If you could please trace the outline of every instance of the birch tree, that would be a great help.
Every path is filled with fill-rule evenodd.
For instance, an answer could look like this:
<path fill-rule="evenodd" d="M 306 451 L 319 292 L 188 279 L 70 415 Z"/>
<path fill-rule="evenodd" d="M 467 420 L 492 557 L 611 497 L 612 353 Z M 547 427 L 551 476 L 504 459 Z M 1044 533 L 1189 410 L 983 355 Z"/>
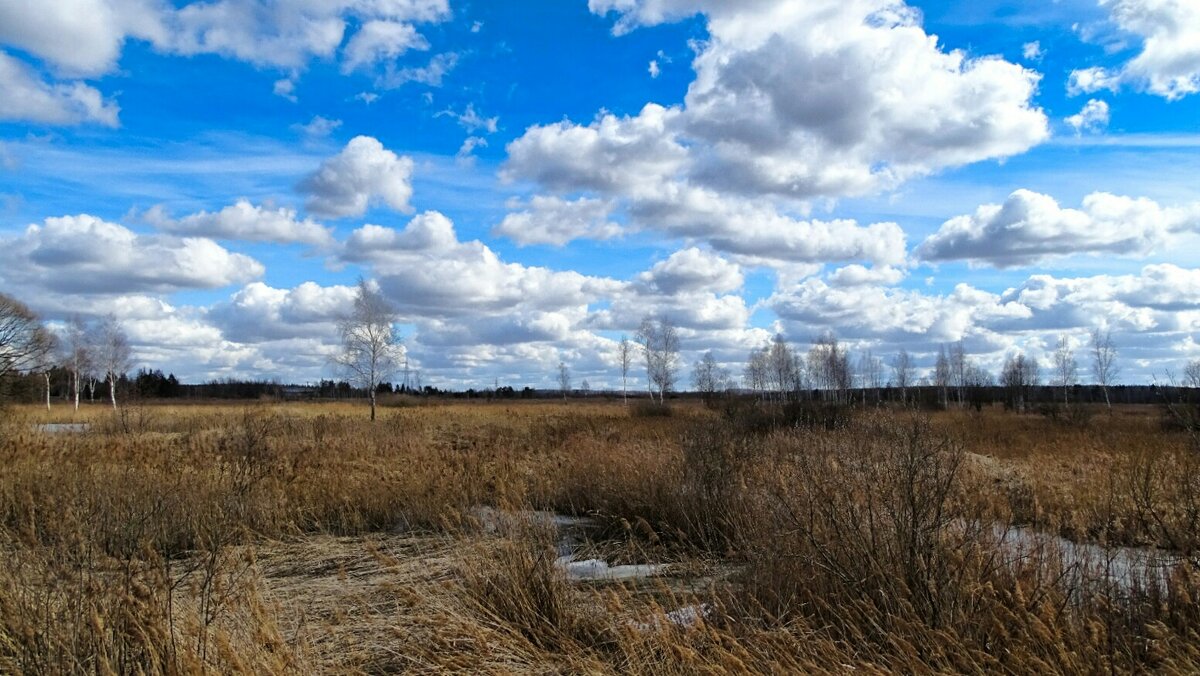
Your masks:
<path fill-rule="evenodd" d="M 627 384 L 629 371 L 632 365 L 633 355 L 633 345 L 626 335 L 622 335 L 620 342 L 618 344 L 618 357 L 621 373 L 623 402 L 627 403 Z"/>
<path fill-rule="evenodd" d="M 113 409 L 117 409 L 117 398 L 116 393 L 118 380 L 132 366 L 132 352 L 127 335 L 117 318 L 110 314 L 102 320 L 96 331 L 95 353 L 96 367 L 105 377 L 109 384 L 110 400 Z"/>
<path fill-rule="evenodd" d="M 677 375 L 678 367 L 679 339 L 677 330 L 673 324 L 668 321 L 647 316 L 642 321 L 637 332 L 636 339 L 642 348 L 646 364 L 648 388 L 652 397 L 657 389 L 659 404 L 665 403 L 665 394 L 673 389 Z"/>
<path fill-rule="evenodd" d="M 913 367 L 911 357 L 907 351 L 902 348 L 893 358 L 890 365 L 892 370 L 892 382 L 895 387 L 900 389 L 902 402 L 907 402 L 907 389 L 912 385 L 913 375 Z"/>
<path fill-rule="evenodd" d="M 1091 334 L 1091 342 L 1092 372 L 1096 383 L 1100 385 L 1105 398 L 1106 405 L 1109 411 L 1112 409 L 1109 388 L 1115 380 L 1119 370 L 1116 361 L 1117 351 L 1112 339 L 1110 330 L 1102 331 L 1097 327 Z"/>
<path fill-rule="evenodd" d="M 571 378 L 569 369 L 562 361 L 558 366 L 558 376 L 557 376 L 559 388 L 565 402 L 571 389 Z"/>
<path fill-rule="evenodd" d="M 379 384 L 392 375 L 403 361 L 404 352 L 400 337 L 394 326 L 398 319 L 398 313 L 379 290 L 360 278 L 357 292 L 351 313 L 339 322 L 341 350 L 333 359 L 334 364 L 348 379 L 367 390 L 370 401 L 370 420 L 376 420 L 377 390 Z"/>
<path fill-rule="evenodd" d="M 76 315 L 69 320 L 64 337 L 63 346 L 63 364 L 70 373 L 71 377 L 71 392 L 73 399 L 74 410 L 78 411 L 80 404 L 80 398 L 84 378 L 90 379 L 94 361 L 92 340 L 89 335 L 88 328 L 80 316 Z"/>
<path fill-rule="evenodd" d="M 1070 388 L 1076 384 L 1078 373 L 1078 365 L 1068 336 L 1062 335 L 1059 339 L 1053 358 L 1054 365 L 1055 385 L 1061 388 L 1064 405 L 1069 405 L 1068 395 Z"/>

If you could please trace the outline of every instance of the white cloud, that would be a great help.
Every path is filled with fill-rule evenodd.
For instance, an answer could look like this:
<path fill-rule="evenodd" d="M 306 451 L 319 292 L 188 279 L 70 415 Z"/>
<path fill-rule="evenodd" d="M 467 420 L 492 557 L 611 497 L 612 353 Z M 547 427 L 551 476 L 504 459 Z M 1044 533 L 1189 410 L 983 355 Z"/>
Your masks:
<path fill-rule="evenodd" d="M 854 220 L 842 219 L 832 221 L 800 220 L 780 213 L 771 207 L 748 199 L 724 197 L 712 190 L 686 187 L 670 183 L 655 194 L 631 201 L 630 213 L 639 224 L 679 237 L 704 239 L 716 250 L 741 257 L 747 262 L 759 265 L 782 265 L 798 263 L 843 262 L 862 260 L 880 264 L 897 264 L 903 262 L 906 254 L 905 233 L 896 223 L 877 223 L 862 227 Z"/>
<path fill-rule="evenodd" d="M 918 12 L 895 0 L 793 2 L 761 0 L 751 2 L 651 0 L 593 0 L 588 4 L 594 13 L 620 12 L 616 33 L 703 12 L 711 38 L 696 47 L 695 77 L 681 106 L 646 105 L 638 114 L 621 116 L 602 111 L 590 124 L 559 123 L 533 126 L 510 144 L 501 176 L 510 181 L 526 180 L 563 199 L 598 198 L 628 213 L 630 226 L 703 242 L 746 263 L 768 264 L 866 261 L 890 266 L 903 262 L 904 232 L 892 222 L 862 226 L 848 219 L 829 222 L 799 219 L 793 214 L 807 214 L 812 202 L 888 190 L 911 178 L 965 164 L 1022 153 L 1048 136 L 1046 116 L 1032 101 L 1040 75 L 996 57 L 970 58 L 960 51 L 945 51 L 919 25 Z"/>
<path fill-rule="evenodd" d="M 156 0 L 61 0 L 51 3 L 31 3 L 18 0 L 0 0 L 0 40 L 36 55 L 67 74 L 94 76 L 114 70 L 125 42 L 131 38 L 145 40 L 161 52 L 184 55 L 215 54 L 261 66 L 296 70 L 304 68 L 312 59 L 333 58 L 344 40 L 343 67 L 349 71 L 379 59 L 395 57 L 407 50 L 428 46 L 413 24 L 439 22 L 450 17 L 449 0 L 333 0 L 314 2 L 276 2 L 272 0 L 223 0 L 195 1 L 178 7 Z M 275 92 L 289 98 L 292 94 L 277 83 Z"/>
<path fill-rule="evenodd" d="M 675 131 L 680 114 L 679 108 L 665 108 L 656 104 L 647 104 L 636 117 L 603 114 L 586 127 L 564 122 L 532 127 L 507 146 L 509 157 L 501 175 L 509 181 L 520 178 L 533 180 L 553 190 L 565 191 L 590 190 L 627 194 L 639 191 L 652 191 L 666 179 L 682 170 L 688 159 L 688 151 L 676 138 Z"/>
<path fill-rule="evenodd" d="M 1102 67 L 1092 67 L 1071 71 L 1068 81 L 1068 93 L 1073 96 L 1085 93 L 1092 93 L 1102 90 L 1115 92 L 1119 90 L 1121 82 L 1120 74 Z"/>
<path fill-rule="evenodd" d="M 160 208 L 155 208 L 145 214 L 146 220 L 162 231 L 180 235 L 200 236 L 216 239 L 285 243 L 300 243 L 323 247 L 333 243 L 331 230 L 310 219 L 298 220 L 296 210 L 284 207 L 257 206 L 244 199 L 239 199 L 235 203 L 216 212 L 203 211 L 175 220 L 165 216 Z"/>
<path fill-rule="evenodd" d="M 474 152 L 476 148 L 488 146 L 486 138 L 477 136 L 468 136 L 462 143 L 456 154 L 457 161 L 468 165 L 473 164 L 475 159 Z"/>
<path fill-rule="evenodd" d="M 324 161 L 318 170 L 309 176 L 300 184 L 299 189 L 309 195 L 305 208 L 316 214 L 331 217 L 359 216 L 365 213 L 369 206 L 380 201 L 396 211 L 406 212 L 411 209 L 408 202 L 412 194 L 411 180 L 413 161 L 408 156 L 399 156 L 388 150 L 374 137 L 356 136 L 339 154 Z"/>
<path fill-rule="evenodd" d="M 273 85 L 273 93 L 278 96 L 295 103 L 299 100 L 295 93 L 295 89 L 296 83 L 294 79 L 290 78 L 285 78 L 274 81 Z"/>
<path fill-rule="evenodd" d="M 0 277 L 7 283 L 67 294 L 122 294 L 146 292 L 166 293 L 178 290 L 216 288 L 253 280 L 265 274 L 263 266 L 250 257 L 230 252 L 209 239 L 190 237 L 180 238 L 139 235 L 122 226 L 84 214 L 46 219 L 41 225 L 30 225 L 22 234 L 0 241 Z"/>
<path fill-rule="evenodd" d="M 118 105 L 105 98 L 98 90 L 79 81 L 52 84 L 42 81 L 32 69 L 20 61 L 0 51 L 0 120 L 14 120 L 57 125 L 71 125 L 85 123 L 95 123 L 112 127 L 118 126 Z"/>
<path fill-rule="evenodd" d="M 1106 193 L 1093 193 L 1083 199 L 1082 209 L 1062 208 L 1052 197 L 1026 190 L 1017 190 L 1001 205 L 989 204 L 979 207 L 974 214 L 955 217 L 947 221 L 917 249 L 917 255 L 927 261 L 963 259 L 999 267 L 1027 265 L 1053 257 L 1101 253 L 1132 255 L 1147 255 L 1166 244 L 1174 234 L 1200 231 L 1200 203 L 1179 207 L 1162 207 L 1150 199 L 1118 196 Z"/>
<path fill-rule="evenodd" d="M 650 60 L 648 67 L 648 73 L 652 79 L 656 79 L 661 73 L 659 65 L 657 60 Z"/>
<path fill-rule="evenodd" d="M 1122 30 L 1142 39 L 1141 51 L 1118 69 L 1112 70 L 1096 67 L 1077 70 L 1071 73 L 1071 89 L 1080 92 L 1093 92 L 1102 89 L 1115 89 L 1121 84 L 1131 84 L 1172 101 L 1200 91 L 1200 5 L 1192 0 L 1101 0 L 1100 4 L 1109 8 L 1113 22 Z"/>
<path fill-rule="evenodd" d="M 398 68 L 393 63 L 388 64 L 383 75 L 376 79 L 376 87 L 383 89 L 396 89 L 410 82 L 414 82 L 432 87 L 440 87 L 445 76 L 456 67 L 459 57 L 458 53 L 450 52 L 434 55 L 426 65 L 419 67 L 406 67 Z"/>
<path fill-rule="evenodd" d="M 744 279 L 738 266 L 710 252 L 692 247 L 672 253 L 666 260 L 658 262 L 649 270 L 639 275 L 638 280 L 656 293 L 670 295 L 700 291 L 707 291 L 717 293 L 726 293 L 736 291 L 742 287 Z"/>
<path fill-rule="evenodd" d="M 208 311 L 207 319 L 220 329 L 225 337 L 236 342 L 248 343 L 296 338 L 319 338 L 332 344 L 337 342 L 336 322 L 351 305 L 357 292 L 354 287 L 342 286 L 323 287 L 311 282 L 306 282 L 292 289 L 276 289 L 256 281 L 239 290 L 226 302 L 218 304 Z"/>
<path fill-rule="evenodd" d="M 472 316 L 484 322 L 492 313 L 530 311 L 557 311 L 569 308 L 581 308 L 620 285 L 612 280 L 588 277 L 575 272 L 559 272 L 544 268 L 504 262 L 495 252 L 479 241 L 460 242 L 449 219 L 437 212 L 426 212 L 413 218 L 403 231 L 369 224 L 354 231 L 346 242 L 341 257 L 343 261 L 371 264 L 381 286 L 402 309 L 421 317 L 455 317 Z"/>
<path fill-rule="evenodd" d="M 411 24 L 393 21 L 373 20 L 365 23 L 353 36 L 343 50 L 342 72 L 348 73 L 356 69 L 372 65 L 376 62 L 395 58 L 411 49 L 420 50 L 428 49 L 429 43 Z"/>
<path fill-rule="evenodd" d="M 447 116 L 454 119 L 469 133 L 474 133 L 482 129 L 487 133 L 495 133 L 498 129 L 498 117 L 485 118 L 476 111 L 473 104 L 469 103 L 462 113 L 457 113 L 452 108 L 437 113 L 435 117 Z"/>
<path fill-rule="evenodd" d="M 67 75 L 96 76 L 114 69 L 126 37 L 160 40 L 165 36 L 162 7 L 151 0 L 58 0 L 54 2 L 28 2 L 24 0 L 0 0 L 0 42 L 18 47 L 39 57 Z"/>
<path fill-rule="evenodd" d="M 1075 130 L 1076 134 L 1080 134 L 1085 131 L 1092 132 L 1099 132 L 1108 126 L 1110 119 L 1109 105 L 1104 100 L 1091 99 L 1084 106 L 1079 113 L 1065 118 L 1065 122 Z"/>
<path fill-rule="evenodd" d="M 1028 61 L 1039 61 L 1044 57 L 1045 53 L 1038 41 L 1032 41 L 1024 44 L 1022 48 L 1022 54 L 1024 59 Z"/>
<path fill-rule="evenodd" d="M 777 290 L 766 302 L 788 327 L 788 335 L 813 336 L 828 328 L 845 338 L 882 340 L 892 345 L 919 344 L 929 345 L 958 340 L 977 330 L 979 326 L 1000 319 L 1020 320 L 1031 316 L 1030 310 L 1021 304 L 961 283 L 948 295 L 927 295 L 917 291 L 870 285 L 832 286 L 817 278 L 810 278 L 790 288 Z"/>
<path fill-rule="evenodd" d="M 904 270 L 889 266 L 883 266 L 868 268 L 857 263 L 838 268 L 829 275 L 828 282 L 833 286 L 842 287 L 863 286 L 867 285 L 886 286 L 898 284 L 907 276 Z"/>
<path fill-rule="evenodd" d="M 693 64 L 697 76 L 689 88 L 677 132 L 693 143 L 691 175 L 719 188 L 751 194 L 776 194 L 795 198 L 832 197 L 870 193 L 943 168 L 1021 153 L 1048 136 L 1046 116 L 1031 103 L 1040 75 L 996 57 L 970 58 L 960 51 L 945 51 L 920 27 L 918 12 L 896 0 L 792 2 L 763 0 L 753 2 L 645 0 L 594 0 L 588 5 L 596 12 L 620 11 L 617 32 L 702 12 L 707 16 L 710 40 L 702 45 Z"/>
<path fill-rule="evenodd" d="M 592 198 L 581 198 L 571 201 L 552 196 L 539 196 L 534 196 L 527 204 L 512 200 L 506 205 L 510 211 L 493 230 L 494 235 L 506 237 L 522 246 L 534 244 L 548 244 L 560 246 L 577 239 L 605 240 L 622 235 L 623 230 L 620 225 L 609 220 L 611 205 L 603 200 Z"/>
<path fill-rule="evenodd" d="M 298 131 L 308 138 L 315 139 L 327 137 L 335 130 L 342 126 L 342 121 L 337 119 L 328 119 L 318 115 L 312 118 L 307 124 L 300 124 L 292 125 L 292 128 Z"/>

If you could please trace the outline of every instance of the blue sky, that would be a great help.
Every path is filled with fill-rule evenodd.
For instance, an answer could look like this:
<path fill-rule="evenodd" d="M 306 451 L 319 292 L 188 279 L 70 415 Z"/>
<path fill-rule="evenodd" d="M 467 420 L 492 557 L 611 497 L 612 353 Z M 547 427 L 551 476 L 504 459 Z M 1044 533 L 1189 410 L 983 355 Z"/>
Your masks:
<path fill-rule="evenodd" d="M 596 386 L 616 384 L 614 341 L 650 314 L 680 325 L 687 364 L 709 349 L 736 374 L 749 351 L 779 332 L 802 350 L 823 330 L 885 359 L 903 347 L 927 366 L 938 344 L 962 339 L 978 364 L 992 370 L 1018 350 L 1046 359 L 1061 335 L 1077 346 L 1085 380 L 1087 336 L 1096 326 L 1113 332 L 1128 383 L 1160 378 L 1200 355 L 1200 10 L 1186 0 L 986 0 L 981 2 L 636 0 L 459 3 L 452 0 L 223 0 L 167 3 L 154 0 L 59 0 L 49 12 L 15 0 L 0 0 L 0 290 L 24 300 L 52 321 L 114 313 L 133 337 L 139 363 L 190 378 L 261 377 L 300 381 L 328 377 L 335 323 L 360 275 L 377 284 L 400 308 L 410 360 L 426 383 L 459 386 L 550 384 L 561 360 Z"/>

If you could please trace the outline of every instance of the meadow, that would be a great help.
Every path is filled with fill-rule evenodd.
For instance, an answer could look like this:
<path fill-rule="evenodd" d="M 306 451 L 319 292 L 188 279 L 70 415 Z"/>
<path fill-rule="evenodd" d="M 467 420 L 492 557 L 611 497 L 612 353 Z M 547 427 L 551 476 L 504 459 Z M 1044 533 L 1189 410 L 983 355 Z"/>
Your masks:
<path fill-rule="evenodd" d="M 0 433 L 0 670 L 5 673 L 612 673 L 1067 673 L 1200 671 L 1200 450 L 1194 436 L 1156 406 L 1132 406 L 1057 417 L 1012 412 L 765 404 L 744 400 L 675 402 L 666 416 L 652 406 L 597 398 L 555 402 L 449 402 L 393 397 L 372 424 L 360 403 L 136 404 L 121 409 L 17 406 L 4 409 Z M 621 579 L 583 576 L 561 557 L 566 543 L 578 563 L 654 571 Z M 90 422 L 90 432 L 49 434 L 35 428 L 45 422 Z"/>

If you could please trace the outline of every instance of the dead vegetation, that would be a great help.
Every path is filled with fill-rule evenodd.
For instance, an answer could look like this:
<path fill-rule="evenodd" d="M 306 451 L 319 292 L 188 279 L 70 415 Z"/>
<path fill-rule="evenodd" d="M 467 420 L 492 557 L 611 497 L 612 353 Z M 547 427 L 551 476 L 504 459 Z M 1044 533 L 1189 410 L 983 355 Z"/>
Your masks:
<path fill-rule="evenodd" d="M 33 409 L 6 411 L 0 434 L 0 671 L 26 673 L 351 673 L 472 671 L 479 673 L 965 672 L 1062 673 L 1117 671 L 1191 672 L 1200 669 L 1196 567 L 1200 474 L 1188 434 L 1165 429 L 1150 409 L 1125 409 L 1080 423 L 999 412 L 838 411 L 836 416 L 736 407 L 674 406 L 671 417 L 636 416 L 619 403 L 386 405 L 374 425 L 345 405 L 143 406 L 123 416 L 85 409 L 90 434 L 43 434 L 32 427 L 47 416 Z M 529 510 L 590 516 L 585 554 L 614 564 L 669 563 L 660 576 L 623 582 L 571 581 L 559 560 L 562 536 Z M 1114 569 L 1116 544 L 1170 552 L 1168 570 Z M 1107 561 L 1082 561 L 1070 542 L 1113 553 Z M 1013 532 L 1047 534 L 1029 547 L 1013 547 Z M 489 525 L 479 520 L 481 506 L 508 517 Z"/>

